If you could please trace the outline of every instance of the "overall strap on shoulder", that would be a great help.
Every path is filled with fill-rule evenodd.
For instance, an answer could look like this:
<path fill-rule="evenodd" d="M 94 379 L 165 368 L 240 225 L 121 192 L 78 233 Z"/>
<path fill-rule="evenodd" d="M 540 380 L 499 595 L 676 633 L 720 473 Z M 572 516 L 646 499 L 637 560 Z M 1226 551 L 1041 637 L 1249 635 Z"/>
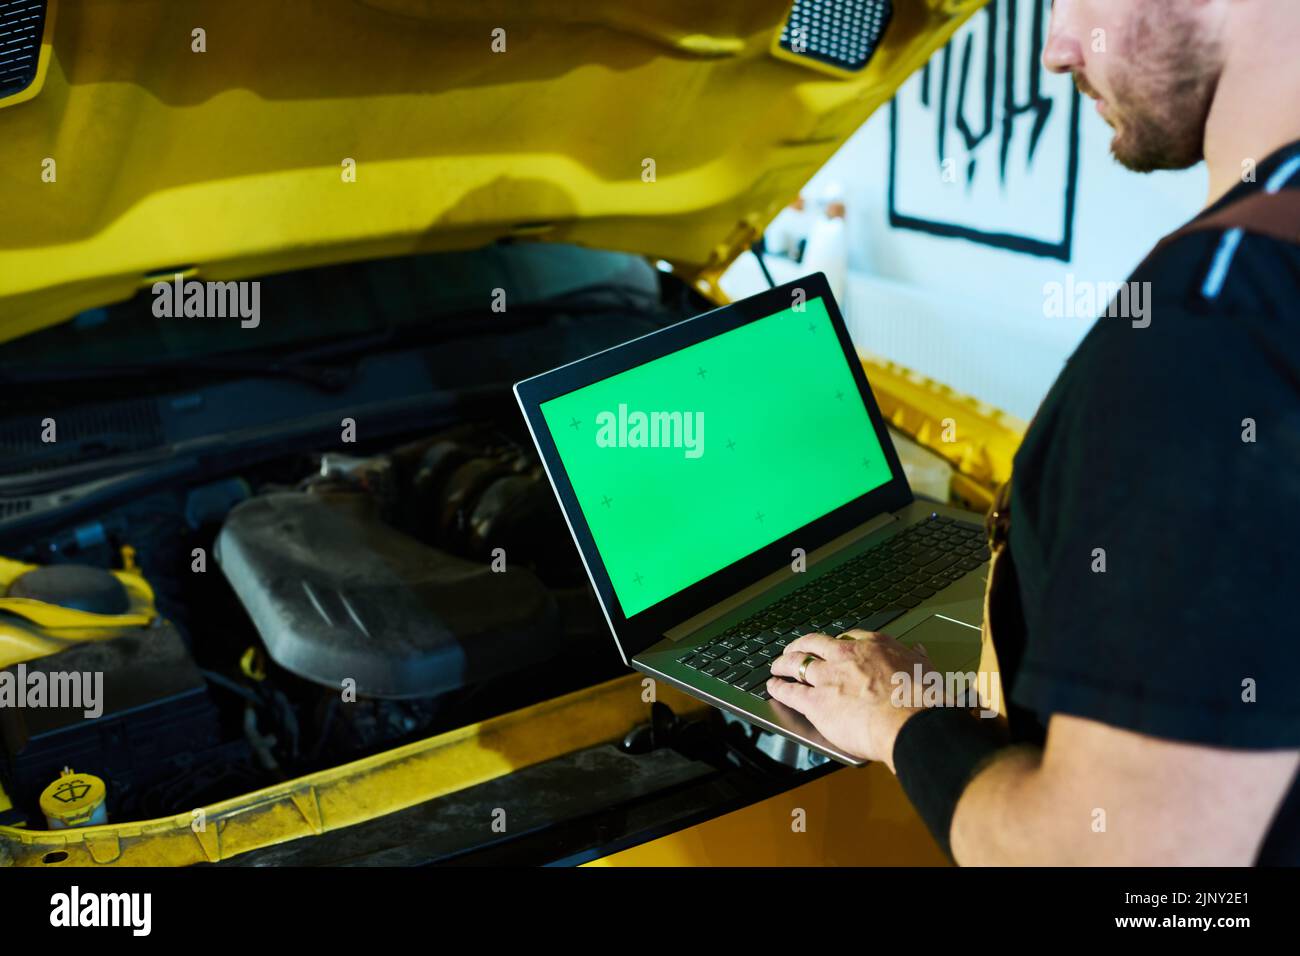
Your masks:
<path fill-rule="evenodd" d="M 1193 233 L 1207 231 L 1223 231 L 1235 229 L 1293 244 L 1300 244 L 1300 190 L 1288 189 L 1273 193 L 1261 192 L 1253 194 L 1227 206 L 1217 212 L 1194 221 L 1170 236 L 1168 241 Z"/>
<path fill-rule="evenodd" d="M 1221 232 L 1227 234 L 1229 259 L 1235 251 L 1243 233 L 1267 237 L 1286 243 L 1300 245 L 1300 190 L 1288 189 L 1276 192 L 1258 192 L 1237 201 L 1212 214 L 1198 218 L 1161 240 L 1143 262 L 1143 268 L 1169 246 L 1188 235 L 1207 232 Z"/>

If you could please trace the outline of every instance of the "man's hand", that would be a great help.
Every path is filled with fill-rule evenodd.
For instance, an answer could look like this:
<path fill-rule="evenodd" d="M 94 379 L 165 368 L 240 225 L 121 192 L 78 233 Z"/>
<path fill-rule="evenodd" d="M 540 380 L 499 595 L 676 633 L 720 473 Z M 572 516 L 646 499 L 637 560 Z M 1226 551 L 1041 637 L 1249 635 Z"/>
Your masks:
<path fill-rule="evenodd" d="M 899 731 L 906 720 L 921 708 L 911 706 L 911 694 L 903 707 L 894 700 L 897 685 L 893 675 L 902 672 L 913 682 L 918 663 L 922 674 L 934 669 L 923 652 L 910 649 L 886 634 L 854 630 L 836 639 L 823 634 L 808 634 L 789 644 L 783 655 L 772 663 L 773 677 L 766 686 L 774 699 L 804 714 L 823 736 L 847 753 L 867 760 L 884 762 L 893 770 L 893 747 Z M 798 679 L 801 665 L 810 655 L 818 659 L 809 662 L 802 676 L 806 684 L 785 682 L 779 677 Z"/>

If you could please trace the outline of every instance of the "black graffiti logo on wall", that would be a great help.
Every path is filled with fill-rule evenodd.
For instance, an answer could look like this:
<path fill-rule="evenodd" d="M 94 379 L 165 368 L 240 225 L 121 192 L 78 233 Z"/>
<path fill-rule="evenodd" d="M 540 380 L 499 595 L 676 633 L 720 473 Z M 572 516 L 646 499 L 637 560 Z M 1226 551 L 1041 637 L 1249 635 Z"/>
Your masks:
<path fill-rule="evenodd" d="M 1040 63 L 1052 0 L 993 0 L 899 91 L 890 106 L 889 209 L 890 225 L 1065 261 L 1071 259 L 1079 167 L 1080 96 L 1070 77 L 1049 74 Z"/>

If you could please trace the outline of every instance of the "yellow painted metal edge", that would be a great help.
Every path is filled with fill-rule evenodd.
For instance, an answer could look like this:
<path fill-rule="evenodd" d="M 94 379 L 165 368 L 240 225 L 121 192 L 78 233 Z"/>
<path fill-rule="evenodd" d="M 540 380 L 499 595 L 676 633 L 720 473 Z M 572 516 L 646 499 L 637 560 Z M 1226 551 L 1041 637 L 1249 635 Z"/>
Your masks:
<path fill-rule="evenodd" d="M 1013 460 L 1027 427 L 1026 422 L 875 354 L 858 353 L 887 423 L 947 460 L 954 468 L 953 493 L 956 500 L 975 511 L 987 510 L 999 485 L 1010 478 Z"/>
<path fill-rule="evenodd" d="M 513 771 L 622 737 L 629 729 L 648 718 L 648 705 L 643 699 L 643 678 L 634 674 L 357 761 L 202 808 L 154 820 L 54 831 L 0 827 L 0 865 L 37 866 L 174 866 L 225 860 L 257 849 L 328 832 L 371 820 L 509 774 Z M 701 710 L 707 706 L 660 683 L 656 687 L 657 698 L 681 714 Z"/>
<path fill-rule="evenodd" d="M 58 4 L 58 0 L 48 0 L 40 50 L 38 57 L 37 70 L 32 82 L 27 88 L 16 94 L 0 99 L 0 109 L 18 105 L 31 100 L 39 94 L 45 83 L 52 56 L 54 28 Z"/>

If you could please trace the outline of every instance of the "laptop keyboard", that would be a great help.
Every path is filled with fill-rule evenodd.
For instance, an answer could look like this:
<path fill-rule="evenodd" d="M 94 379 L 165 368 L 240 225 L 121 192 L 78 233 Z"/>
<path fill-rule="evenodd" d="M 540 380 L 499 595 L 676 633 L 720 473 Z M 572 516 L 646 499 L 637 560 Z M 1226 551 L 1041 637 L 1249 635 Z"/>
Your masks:
<path fill-rule="evenodd" d="M 820 631 L 835 634 L 855 628 L 874 632 L 989 560 L 983 527 L 932 514 L 927 520 L 918 523 L 794 591 L 750 617 L 728 628 L 705 646 L 692 647 L 677 658 L 684 665 L 764 700 L 771 698 L 766 689 L 771 660 L 783 654 L 786 646 L 803 634 Z"/>

